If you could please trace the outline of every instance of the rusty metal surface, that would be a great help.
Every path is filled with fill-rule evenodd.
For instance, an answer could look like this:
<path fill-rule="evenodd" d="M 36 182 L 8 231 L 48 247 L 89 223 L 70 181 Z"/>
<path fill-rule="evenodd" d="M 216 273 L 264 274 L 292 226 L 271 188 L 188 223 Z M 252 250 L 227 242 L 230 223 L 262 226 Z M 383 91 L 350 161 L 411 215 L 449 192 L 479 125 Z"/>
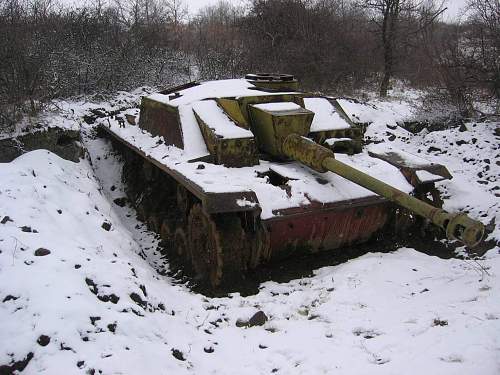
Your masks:
<path fill-rule="evenodd" d="M 364 202 L 362 206 L 341 208 L 335 205 L 329 209 L 315 210 L 308 207 L 307 211 L 264 221 L 264 225 L 269 233 L 269 253 L 271 258 L 279 258 L 287 256 L 296 251 L 305 251 L 315 252 L 325 250 L 332 250 L 337 248 L 367 241 L 373 234 L 382 229 L 387 222 L 392 210 L 390 203 L 381 201 L 370 204 Z"/>
<path fill-rule="evenodd" d="M 422 161 L 423 162 L 417 165 L 413 165 L 406 161 L 403 154 L 394 151 L 380 152 L 368 151 L 369 155 L 382 160 L 398 168 L 412 186 L 417 186 L 423 182 L 418 177 L 416 171 L 423 170 L 442 178 L 437 178 L 432 182 L 435 182 L 446 179 L 451 179 L 452 177 L 450 173 L 445 166 L 427 161 L 421 157 Z"/>
<path fill-rule="evenodd" d="M 212 156 L 215 164 L 222 164 L 228 167 L 239 167 L 252 166 L 258 164 L 257 146 L 254 138 L 222 138 L 216 134 L 209 124 L 207 124 L 195 110 L 194 114 L 206 144 L 207 148 Z"/>
<path fill-rule="evenodd" d="M 141 114 L 139 122 L 140 128 L 146 130 L 155 136 L 163 136 L 168 145 L 174 145 L 182 149 L 184 148 L 183 136 L 178 112 L 176 108 L 145 98 L 143 98 L 141 105 Z"/>
<path fill-rule="evenodd" d="M 210 213 L 233 212 L 253 211 L 257 210 L 260 212 L 259 202 L 255 193 L 251 191 L 245 192 L 237 192 L 215 193 L 203 193 L 202 201 L 205 210 Z"/>
<path fill-rule="evenodd" d="M 192 81 L 187 83 L 171 87 L 169 87 L 159 92 L 161 94 L 167 95 L 170 94 L 183 90 L 196 86 L 200 85 L 200 82 L 196 81 Z"/>

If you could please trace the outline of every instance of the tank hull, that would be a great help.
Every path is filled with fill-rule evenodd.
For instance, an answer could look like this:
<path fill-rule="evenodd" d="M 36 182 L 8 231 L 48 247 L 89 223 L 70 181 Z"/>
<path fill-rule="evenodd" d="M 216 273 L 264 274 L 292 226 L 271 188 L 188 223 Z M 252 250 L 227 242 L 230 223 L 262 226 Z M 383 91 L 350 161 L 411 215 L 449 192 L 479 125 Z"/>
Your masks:
<path fill-rule="evenodd" d="M 149 229 L 161 235 L 165 245 L 176 254 L 174 235 L 188 227 L 190 209 L 197 204 L 202 205 L 205 213 L 219 218 L 231 215 L 241 223 L 244 233 L 240 240 L 246 243 L 245 247 L 238 250 L 246 254 L 240 262 L 232 265 L 232 269 L 224 269 L 225 274 L 240 274 L 244 271 L 257 268 L 261 265 L 303 253 L 316 253 L 322 251 L 331 251 L 348 246 L 367 242 L 376 234 L 384 229 L 394 215 L 394 206 L 384 198 L 373 196 L 358 199 L 346 200 L 328 204 L 316 203 L 276 211 L 274 217 L 267 219 L 260 219 L 260 210 L 247 207 L 235 206 L 230 203 L 238 193 L 231 192 L 214 194 L 205 192 L 190 181 L 159 163 L 136 147 L 107 129 L 102 127 L 124 159 L 124 181 L 127 187 L 128 199 L 137 210 L 139 219 L 147 223 Z M 187 255 L 181 252 L 188 264 L 192 261 L 193 254 Z M 189 234 L 187 229 L 183 235 L 189 243 Z M 245 195 L 243 199 L 252 200 L 252 195 Z M 179 199 L 179 190 L 184 192 Z"/>
<path fill-rule="evenodd" d="M 316 252 L 332 250 L 368 241 L 375 234 L 383 229 L 388 222 L 393 212 L 393 207 L 383 199 L 370 199 L 363 200 L 339 202 L 329 207 L 318 205 L 281 212 L 280 216 L 263 222 L 266 230 L 269 234 L 269 251 L 271 259 L 287 257 L 298 251 Z"/>
<path fill-rule="evenodd" d="M 392 203 L 394 197 L 382 193 L 372 186 L 387 186 L 419 207 L 429 207 L 435 213 L 442 202 L 433 183 L 451 178 L 445 167 L 385 145 L 370 145 L 368 152 L 361 150 L 364 127 L 351 119 L 352 102 L 295 91 L 295 83 L 284 77 L 278 89 L 256 85 L 253 79 L 213 81 L 183 86 L 142 98 L 140 111 L 130 110 L 140 118 L 125 125 L 123 120 L 108 118 L 100 122 L 100 127 L 124 154 L 124 176 L 130 201 L 149 228 L 160 234 L 166 248 L 177 254 L 194 270 L 197 280 L 212 287 L 218 287 L 265 263 L 302 253 L 328 251 L 366 242 L 394 224 L 397 231 L 411 224 L 415 217 Z M 427 202 L 422 203 L 408 194 Z"/>

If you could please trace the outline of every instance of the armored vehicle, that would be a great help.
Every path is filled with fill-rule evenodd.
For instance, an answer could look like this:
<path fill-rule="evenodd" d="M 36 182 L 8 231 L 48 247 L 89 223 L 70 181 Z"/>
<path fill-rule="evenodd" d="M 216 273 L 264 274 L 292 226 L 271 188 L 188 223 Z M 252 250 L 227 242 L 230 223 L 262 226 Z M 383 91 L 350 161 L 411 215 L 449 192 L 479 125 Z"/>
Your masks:
<path fill-rule="evenodd" d="M 441 228 L 448 238 L 472 247 L 480 242 L 484 233 L 483 225 L 462 213 L 449 213 L 441 209 L 442 203 L 434 183 L 452 177 L 445 167 L 380 143 L 363 150 L 363 135 L 366 124 L 349 111 L 354 102 L 298 91 L 298 82 L 292 75 L 252 74 L 240 79 L 188 83 L 142 98 L 140 110 L 130 110 L 121 118 L 108 119 L 100 124 L 119 144 L 125 159 L 123 175 L 127 183 L 127 194 L 137 209 L 138 216 L 191 266 L 200 281 L 216 287 L 264 263 L 303 251 L 313 252 L 328 251 L 367 241 L 391 225 L 414 223 L 418 216 Z"/>

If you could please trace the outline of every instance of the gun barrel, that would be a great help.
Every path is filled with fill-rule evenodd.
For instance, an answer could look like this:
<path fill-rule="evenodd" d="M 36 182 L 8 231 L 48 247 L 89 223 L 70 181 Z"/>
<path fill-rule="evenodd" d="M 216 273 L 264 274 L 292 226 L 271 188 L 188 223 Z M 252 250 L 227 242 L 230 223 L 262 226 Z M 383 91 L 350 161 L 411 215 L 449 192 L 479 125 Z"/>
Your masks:
<path fill-rule="evenodd" d="M 285 140 L 283 144 L 283 150 L 288 156 L 301 162 L 320 172 L 331 171 L 369 190 L 378 194 L 418 215 L 428 219 L 436 225 L 444 229 L 448 238 L 458 240 L 471 248 L 479 244 L 484 236 L 484 225 L 462 213 L 449 213 L 411 196 L 400 190 L 350 166 L 335 159 L 333 152 L 308 139 L 292 133 Z"/>

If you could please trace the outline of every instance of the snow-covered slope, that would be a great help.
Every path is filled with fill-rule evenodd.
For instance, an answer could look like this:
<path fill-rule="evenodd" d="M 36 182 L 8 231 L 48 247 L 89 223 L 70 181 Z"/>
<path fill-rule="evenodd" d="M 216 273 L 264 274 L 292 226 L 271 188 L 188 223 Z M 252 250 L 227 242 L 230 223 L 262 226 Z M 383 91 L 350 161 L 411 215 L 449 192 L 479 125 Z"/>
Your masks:
<path fill-rule="evenodd" d="M 261 285 L 259 293 L 245 297 L 235 293 L 223 298 L 209 298 L 195 293 L 164 274 L 169 264 L 155 251 L 156 239 L 135 220 L 132 209 L 114 204 L 113 200 L 124 196 L 120 180 L 120 164 L 105 140 L 88 138 L 86 143 L 93 161 L 93 167 L 86 161 L 75 164 L 42 150 L 29 153 L 8 164 L 0 164 L 0 345 L 0 374 L 25 367 L 23 373 L 64 374 L 82 373 L 125 374 L 418 374 L 475 374 L 492 375 L 500 373 L 500 249 L 495 247 L 479 260 L 442 259 L 404 248 L 392 253 L 371 253 L 339 265 L 317 269 L 313 276 L 284 283 L 268 282 Z M 368 129 L 372 139 L 386 139 L 394 134 L 393 145 L 415 153 L 431 148 L 431 159 L 446 163 L 456 178 L 439 186 L 448 197 L 446 208 L 466 209 L 486 223 L 493 219 L 500 220 L 499 198 L 495 196 L 500 158 L 496 149 L 494 131 L 498 124 L 467 124 L 468 131 L 449 130 L 415 136 L 379 123 Z M 238 320 L 245 321 L 261 310 L 269 319 L 263 326 L 242 327 Z M 493 236 L 500 240 L 500 232 L 496 228 Z M 455 145 L 458 140 L 467 140 L 467 144 Z"/>

